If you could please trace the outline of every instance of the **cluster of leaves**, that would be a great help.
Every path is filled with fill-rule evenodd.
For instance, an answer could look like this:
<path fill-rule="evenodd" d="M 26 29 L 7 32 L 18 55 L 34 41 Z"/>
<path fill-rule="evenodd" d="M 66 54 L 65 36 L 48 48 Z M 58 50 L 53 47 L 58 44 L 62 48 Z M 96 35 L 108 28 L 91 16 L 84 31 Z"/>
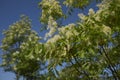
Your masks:
<path fill-rule="evenodd" d="M 83 8 L 89 4 L 92 0 L 63 0 L 61 4 L 61 1 L 57 0 L 42 0 L 39 4 L 42 10 L 41 21 L 44 24 L 48 24 L 47 29 L 51 30 L 46 34 L 47 38 L 49 36 L 51 37 L 44 43 L 40 43 L 39 40 L 40 39 L 36 32 L 33 31 L 29 28 L 31 28 L 29 19 L 26 17 L 22 17 L 22 19 L 14 24 L 10 26 L 9 30 L 4 31 L 5 38 L 3 39 L 2 46 L 3 52 L 5 53 L 3 56 L 3 62 L 2 66 L 6 69 L 8 69 L 20 75 L 27 77 L 28 80 L 32 79 L 37 80 L 41 79 L 50 80 L 81 80 L 79 79 L 86 80 L 105 80 L 103 79 L 109 80 L 113 79 L 118 80 L 120 79 L 120 42 L 119 44 L 120 38 L 120 25 L 119 21 L 120 17 L 120 9 L 119 11 L 120 5 L 119 6 L 120 2 L 119 0 L 104 0 L 99 4 L 97 5 L 99 9 L 95 12 L 93 9 L 89 9 L 88 15 L 83 14 L 81 13 L 77 15 L 80 19 L 79 21 L 75 23 L 71 23 L 67 25 L 59 27 L 58 26 L 57 20 L 63 17 L 64 13 L 63 13 L 61 5 L 63 5 L 63 4 L 67 6 L 67 7 L 78 8 Z M 47 73 L 44 72 L 40 77 L 39 75 L 39 79 L 35 78 L 33 78 L 37 73 L 35 72 L 39 71 L 41 63 L 41 60 L 47 63 Z M 61 68 L 57 69 L 58 65 Z"/>
<path fill-rule="evenodd" d="M 5 36 L 5 37 L 2 41 L 2 45 L 1 47 L 3 51 L 3 56 L 2 54 L 3 58 L 2 56 L 3 60 L 3 62 L 1 66 L 6 70 L 4 71 L 11 71 L 17 74 L 18 75 L 27 76 L 27 77 L 31 76 L 31 74 L 35 73 L 39 68 L 39 60 L 34 59 L 33 54 L 35 57 L 37 53 L 36 52 L 35 48 L 36 46 L 40 46 L 43 45 L 39 43 L 39 39 L 40 39 L 36 32 L 32 30 L 31 29 L 31 22 L 28 17 L 24 16 L 21 16 L 21 20 L 20 20 L 12 25 L 10 25 L 9 29 L 3 32 L 3 33 Z"/>
<path fill-rule="evenodd" d="M 71 65 L 67 67 L 62 70 L 62 74 L 60 70 L 59 75 L 59 79 L 61 75 L 62 76 L 61 79 L 64 77 L 65 80 L 75 78 L 73 77 L 91 80 L 96 79 L 101 79 L 101 76 L 99 75 L 102 75 L 102 77 L 105 77 L 104 73 L 107 74 L 108 74 L 107 78 L 111 77 L 110 74 L 114 75 L 112 77 L 116 80 L 120 78 L 119 74 L 119 66 L 120 64 L 119 59 L 120 61 L 119 54 L 119 50 L 118 52 L 119 47 L 118 44 L 120 43 L 116 43 L 115 45 L 114 41 L 117 42 L 119 42 L 120 39 L 118 39 L 120 26 L 118 20 L 119 22 L 119 13 L 120 15 L 118 8 L 120 7 L 117 5 L 119 2 L 119 0 L 113 1 L 105 0 L 100 4 L 98 5 L 99 9 L 99 10 L 95 12 L 93 9 L 89 9 L 89 11 L 88 15 L 81 14 L 77 15 L 80 17 L 80 21 L 75 24 L 71 24 L 58 28 L 58 34 L 54 35 L 52 38 L 48 39 L 48 40 L 45 44 L 46 51 L 45 55 L 45 59 L 48 59 L 49 61 L 49 66 L 53 68 L 55 68 L 65 62 L 66 64 L 70 64 Z M 65 1 L 73 3 L 75 1 L 69 0 L 71 1 Z M 75 72 L 74 75 L 72 70 L 76 71 Z M 71 75 L 69 78 L 67 74 Z M 111 19 L 114 19 L 114 21 L 111 21 Z M 113 35 L 115 35 L 114 39 L 113 36 Z M 107 70 L 109 71 L 104 71 Z"/>

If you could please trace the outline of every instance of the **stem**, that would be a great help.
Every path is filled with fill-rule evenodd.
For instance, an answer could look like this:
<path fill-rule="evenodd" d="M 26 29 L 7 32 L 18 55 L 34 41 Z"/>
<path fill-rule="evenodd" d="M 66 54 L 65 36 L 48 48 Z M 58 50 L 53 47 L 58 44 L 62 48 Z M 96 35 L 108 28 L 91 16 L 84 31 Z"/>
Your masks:
<path fill-rule="evenodd" d="M 109 57 L 107 54 L 107 53 L 102 45 L 103 52 L 105 53 L 106 58 L 114 71 L 117 77 L 120 79 L 120 77 L 119 77 L 117 72 L 115 68 L 114 67 L 114 66 Z"/>
<path fill-rule="evenodd" d="M 72 55 L 74 58 L 79 67 L 81 67 L 81 66 L 78 61 L 74 55 Z M 84 71 L 82 72 L 87 76 L 88 80 L 90 80 L 90 78 L 88 74 Z"/>
<path fill-rule="evenodd" d="M 76 69 L 78 68 L 74 66 L 75 69 L 78 73 L 78 77 L 81 72 L 80 73 L 79 69 Z M 70 58 L 68 58 L 72 65 L 74 65 L 74 63 L 72 62 Z"/>
<path fill-rule="evenodd" d="M 79 67 L 81 67 L 81 66 L 74 55 L 73 56 L 71 52 L 73 51 L 71 51 L 72 49 L 66 51 L 69 53 L 69 61 L 72 63 L 73 66 L 74 64 L 70 59 L 71 58 L 73 57 Z M 90 78 L 88 74 L 84 71 L 83 72 L 88 79 L 89 80 L 90 80 Z M 79 72 L 77 73 L 81 73 L 78 68 L 74 66 L 74 68 Z M 66 48 L 67 48 L 67 47 L 66 46 Z"/>
<path fill-rule="evenodd" d="M 115 79 L 116 80 L 117 79 L 112 68 L 111 67 L 111 66 L 105 56 L 103 56 L 106 62 L 109 66 L 110 71 L 111 69 L 112 74 Z M 101 51 L 99 49 L 100 54 L 103 55 Z"/>
<path fill-rule="evenodd" d="M 14 73 L 16 74 L 16 80 L 19 80 L 20 76 L 18 73 Z"/>
<path fill-rule="evenodd" d="M 109 67 L 109 69 L 110 69 L 115 80 L 117 80 L 116 74 L 117 75 L 113 66 L 111 63 L 111 61 L 108 56 L 107 53 L 103 47 L 102 45 L 103 52 L 105 53 L 105 57 L 103 54 L 100 49 L 99 51 L 101 55 L 103 55 L 103 56 Z M 113 69 L 114 69 L 114 70 L 113 71 Z"/>

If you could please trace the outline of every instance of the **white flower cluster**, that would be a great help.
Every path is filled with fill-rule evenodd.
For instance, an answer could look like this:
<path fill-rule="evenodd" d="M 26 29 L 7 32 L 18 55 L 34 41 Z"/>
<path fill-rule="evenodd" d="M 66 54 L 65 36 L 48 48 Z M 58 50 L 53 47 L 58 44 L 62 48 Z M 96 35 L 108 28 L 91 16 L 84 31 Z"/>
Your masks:
<path fill-rule="evenodd" d="M 29 43 L 27 42 L 28 43 L 23 42 L 20 46 L 20 49 L 23 51 L 27 48 L 29 47 Z"/>
<path fill-rule="evenodd" d="M 62 27 L 58 29 L 60 33 L 64 34 L 65 33 L 69 30 L 75 29 L 74 28 L 75 24 L 70 24 L 64 27 Z"/>
<path fill-rule="evenodd" d="M 109 5 L 112 1 L 113 0 L 109 0 L 109 3 L 107 0 L 103 0 L 102 3 L 98 4 L 97 6 L 98 6 L 100 10 L 107 9 L 105 8 L 109 9 L 107 8 L 111 5 Z"/>
<path fill-rule="evenodd" d="M 88 15 L 91 16 L 93 16 L 95 13 L 95 11 L 91 8 L 90 7 Z"/>
<path fill-rule="evenodd" d="M 107 34 L 111 34 L 111 28 L 107 26 L 103 25 L 103 31 L 107 36 Z"/>
<path fill-rule="evenodd" d="M 21 52 L 17 51 L 13 53 L 13 56 L 15 56 L 19 54 Z"/>
<path fill-rule="evenodd" d="M 60 34 L 63 34 L 61 35 L 66 36 L 67 40 L 68 39 L 79 34 L 75 29 L 75 24 L 70 24 L 66 26 L 58 29 Z"/>
<path fill-rule="evenodd" d="M 59 4 L 59 1 L 55 0 L 42 0 L 42 2 L 40 4 L 42 8 L 42 13 L 41 20 L 43 23 L 47 23 L 49 15 L 50 16 L 54 17 L 55 20 L 62 16 L 63 15 L 61 7 Z"/>
<path fill-rule="evenodd" d="M 2 64 L 3 65 L 7 65 L 7 63 L 5 59 L 3 59 Z"/>
<path fill-rule="evenodd" d="M 14 65 L 13 68 L 16 72 L 17 68 L 16 65 L 15 67 Z"/>
<path fill-rule="evenodd" d="M 95 20 L 99 22 L 100 20 L 101 22 L 100 17 L 101 16 L 96 16 L 95 19 Z"/>
<path fill-rule="evenodd" d="M 61 36 L 59 35 L 55 35 L 55 36 L 51 38 L 46 42 L 49 43 L 54 43 L 61 39 Z"/>
<path fill-rule="evenodd" d="M 82 13 L 77 15 L 79 16 L 78 17 L 83 21 L 84 21 L 88 18 Z"/>
<path fill-rule="evenodd" d="M 101 3 L 97 5 L 99 9 L 96 13 L 97 15 L 98 16 L 102 14 L 103 14 L 104 11 L 104 15 L 105 17 L 106 15 L 105 14 L 111 14 L 108 12 L 110 4 L 112 0 L 111 1 L 109 0 L 109 3 L 107 0 L 103 0 L 102 3 Z"/>
<path fill-rule="evenodd" d="M 74 0 L 65 0 L 63 4 L 65 4 L 67 6 L 71 6 L 74 2 Z"/>
<path fill-rule="evenodd" d="M 57 23 L 53 18 L 51 15 L 49 18 L 47 30 L 51 30 L 47 33 L 46 34 L 45 38 L 50 37 L 56 32 L 57 27 Z"/>

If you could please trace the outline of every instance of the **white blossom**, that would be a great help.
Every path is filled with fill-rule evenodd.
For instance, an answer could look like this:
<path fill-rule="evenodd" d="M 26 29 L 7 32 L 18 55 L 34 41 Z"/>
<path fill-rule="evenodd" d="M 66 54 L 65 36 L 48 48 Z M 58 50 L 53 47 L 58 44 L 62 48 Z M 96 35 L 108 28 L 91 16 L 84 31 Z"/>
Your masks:
<path fill-rule="evenodd" d="M 74 34 L 70 31 L 67 31 L 66 34 L 66 36 L 68 39 L 72 37 L 73 35 Z"/>
<path fill-rule="evenodd" d="M 50 37 L 55 33 L 56 29 L 55 28 L 51 28 L 49 32 L 47 34 L 46 32 L 45 38 Z"/>
<path fill-rule="evenodd" d="M 85 15 L 81 13 L 82 14 L 78 14 L 78 16 L 82 21 L 83 19 L 83 21 L 87 19 Z"/>
<path fill-rule="evenodd" d="M 14 65 L 13 68 L 16 72 L 17 68 L 16 65 L 15 67 Z"/>
<path fill-rule="evenodd" d="M 65 27 L 60 27 L 62 28 L 58 28 L 58 31 L 62 33 L 65 33 L 66 31 Z"/>
<path fill-rule="evenodd" d="M 51 38 L 46 42 L 49 43 L 54 43 L 58 41 L 60 39 L 61 39 L 60 35 L 55 35 L 55 36 Z"/>
<path fill-rule="evenodd" d="M 103 31 L 106 35 L 111 33 L 111 28 L 107 26 L 103 25 Z"/>
<path fill-rule="evenodd" d="M 17 51 L 13 53 L 13 56 L 15 56 L 19 54 L 19 51 Z"/>
<path fill-rule="evenodd" d="M 100 21 L 100 16 L 97 15 L 95 18 L 96 21 Z"/>
<path fill-rule="evenodd" d="M 90 7 L 88 15 L 91 16 L 95 14 L 95 11 L 91 8 Z"/>
<path fill-rule="evenodd" d="M 49 18 L 47 30 L 50 30 L 48 31 L 50 32 L 46 33 L 45 38 L 50 37 L 56 32 L 57 26 L 57 22 L 53 19 L 54 18 L 50 16 Z"/>
<path fill-rule="evenodd" d="M 30 59 L 34 59 L 34 58 L 33 54 L 30 54 L 29 57 Z"/>

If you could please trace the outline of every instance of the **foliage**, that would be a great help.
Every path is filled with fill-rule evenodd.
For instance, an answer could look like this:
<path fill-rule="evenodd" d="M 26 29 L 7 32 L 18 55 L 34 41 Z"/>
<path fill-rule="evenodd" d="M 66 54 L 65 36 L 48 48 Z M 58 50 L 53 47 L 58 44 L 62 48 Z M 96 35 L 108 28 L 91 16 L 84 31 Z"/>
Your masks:
<path fill-rule="evenodd" d="M 6 71 L 11 71 L 19 75 L 26 76 L 30 76 L 31 74 L 39 69 L 39 65 L 38 61 L 34 60 L 32 60 L 33 53 L 34 54 L 36 54 L 35 51 L 34 52 L 30 50 L 34 50 L 34 45 L 35 46 L 36 46 L 40 45 L 39 40 L 39 38 L 36 32 L 31 30 L 31 22 L 28 17 L 24 16 L 21 16 L 21 20 L 20 20 L 9 27 L 10 28 L 2 33 L 6 36 L 5 37 L 2 41 L 2 45 L 1 47 L 3 51 L 3 61 L 2 66 L 5 70 Z M 30 75 L 27 74 L 29 73 Z M 33 40 L 35 41 L 32 41 Z M 31 66 L 32 65 L 34 66 Z M 34 67 L 35 66 L 37 67 Z"/>
<path fill-rule="evenodd" d="M 48 40 L 45 44 L 46 49 L 45 58 L 49 60 L 50 63 L 49 64 L 50 67 L 56 68 L 56 66 L 62 64 L 63 62 L 70 63 L 71 63 L 73 69 L 75 68 L 74 72 L 75 71 L 78 71 L 78 73 L 76 74 L 72 72 L 67 71 L 69 75 L 72 75 L 70 77 L 75 74 L 76 77 L 76 75 L 83 76 L 80 78 L 85 79 L 101 79 L 100 75 L 102 75 L 104 77 L 105 70 L 107 69 L 111 71 L 110 73 L 107 72 L 107 74 L 111 75 L 109 74 L 111 73 L 115 79 L 119 79 L 120 78 L 119 74 L 119 70 L 118 66 L 116 70 L 116 68 L 119 64 L 119 58 L 115 57 L 113 57 L 114 53 L 113 52 L 115 51 L 117 56 L 119 55 L 119 51 L 118 53 L 117 50 L 113 50 L 114 48 L 117 49 L 114 44 L 114 40 L 116 41 L 120 39 L 113 38 L 113 34 L 114 35 L 118 36 L 120 32 L 115 30 L 115 27 L 117 27 L 117 30 L 119 30 L 119 22 L 117 22 L 120 14 L 118 8 L 120 6 L 112 6 L 118 4 L 119 2 L 120 1 L 116 0 L 117 4 L 113 1 L 105 0 L 107 1 L 102 1 L 101 4 L 98 5 L 99 9 L 99 10 L 95 12 L 93 9 L 89 9 L 89 11 L 88 15 L 80 14 L 77 15 L 80 17 L 80 21 L 75 24 L 72 24 L 74 23 L 64 26 L 63 26 L 60 28 L 58 28 L 58 34 L 54 35 L 52 38 L 48 39 Z M 113 18 L 115 19 L 115 22 L 111 21 L 113 22 L 109 21 Z M 68 75 L 67 77 L 66 75 L 66 80 L 68 79 Z M 60 75 L 64 74 L 63 71 Z M 71 4 L 73 1 L 71 0 Z M 66 70 L 68 69 L 70 68 L 66 68 Z M 112 14 L 109 13 L 113 12 L 112 13 Z M 71 67 L 70 70 L 72 70 Z M 67 74 L 66 71 L 65 74 Z M 69 78 L 69 79 L 73 79 L 71 78 Z M 119 44 L 118 42 L 117 45 Z M 116 10 L 117 8 L 117 12 Z"/>
<path fill-rule="evenodd" d="M 19 73 L 24 76 L 29 76 L 28 73 L 33 73 L 40 69 L 40 63 L 42 58 L 42 61 L 48 63 L 47 66 L 47 73 L 44 73 L 38 78 L 44 80 L 100 80 L 119 80 L 120 78 L 120 42 L 119 44 L 120 38 L 120 25 L 119 21 L 120 17 L 120 5 L 119 7 L 120 1 L 118 0 L 100 0 L 99 4 L 97 5 L 99 9 L 96 12 L 95 10 L 90 8 L 88 14 L 86 15 L 82 13 L 78 13 L 79 21 L 62 26 L 58 25 L 58 23 L 59 19 L 64 18 L 66 14 L 63 12 L 63 8 L 65 5 L 68 9 L 72 8 L 73 9 L 86 9 L 84 8 L 90 4 L 90 3 L 94 1 L 95 0 L 61 0 L 63 1 L 57 0 L 42 0 L 39 4 L 39 5 L 42 10 L 41 16 L 40 19 L 41 23 L 47 25 L 47 30 L 49 30 L 46 34 L 45 38 L 48 38 L 46 42 L 45 43 L 41 43 L 40 44 L 38 35 L 34 32 L 29 29 L 31 28 L 27 28 L 27 32 L 25 26 L 28 26 L 29 23 L 24 21 L 23 22 L 18 25 L 18 23 L 12 26 L 17 26 L 17 28 L 16 28 L 12 31 L 11 26 L 9 31 L 5 31 L 5 37 L 3 40 L 2 49 L 7 53 L 4 57 L 3 55 L 3 63 L 5 66 L 2 67 L 6 67 L 6 65 L 11 66 L 13 68 L 15 65 L 15 70 Z M 13 45 L 17 43 L 17 45 L 20 40 L 20 44 L 21 43 L 18 47 L 13 47 Z M 21 27 L 25 28 L 24 30 L 20 31 L 19 26 L 22 25 Z M 20 35 L 17 39 L 15 36 L 16 34 Z M 4 61 L 4 59 L 11 61 L 8 63 L 5 63 L 8 61 Z M 61 68 L 57 69 L 58 65 Z M 15 32 L 18 28 L 19 31 Z M 15 51 L 11 50 L 13 48 Z M 22 23 L 24 22 L 24 26 Z M 8 55 L 9 57 L 6 56 Z M 36 80 L 38 79 L 33 79 Z"/>

